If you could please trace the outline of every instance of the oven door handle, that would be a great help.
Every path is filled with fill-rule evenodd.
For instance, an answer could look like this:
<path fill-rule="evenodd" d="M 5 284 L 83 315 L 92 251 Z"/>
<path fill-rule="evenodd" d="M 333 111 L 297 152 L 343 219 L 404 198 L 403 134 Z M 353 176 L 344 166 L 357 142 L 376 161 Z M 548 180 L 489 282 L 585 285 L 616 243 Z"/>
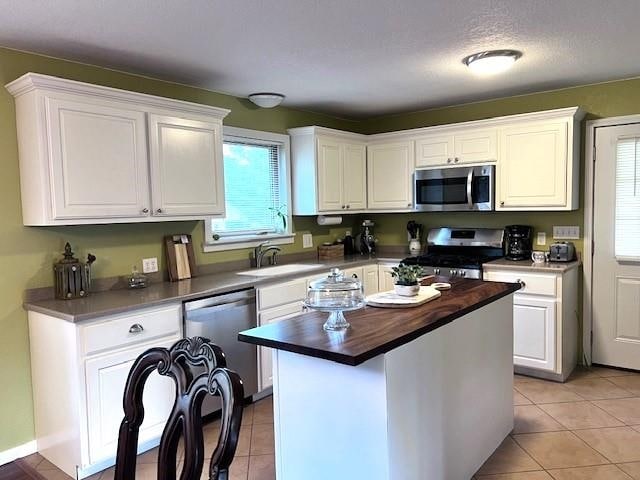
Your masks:
<path fill-rule="evenodd" d="M 474 171 L 473 168 L 470 168 L 467 178 L 466 188 L 467 202 L 470 210 L 472 210 L 474 205 L 472 195 L 472 189 L 473 175 Z"/>

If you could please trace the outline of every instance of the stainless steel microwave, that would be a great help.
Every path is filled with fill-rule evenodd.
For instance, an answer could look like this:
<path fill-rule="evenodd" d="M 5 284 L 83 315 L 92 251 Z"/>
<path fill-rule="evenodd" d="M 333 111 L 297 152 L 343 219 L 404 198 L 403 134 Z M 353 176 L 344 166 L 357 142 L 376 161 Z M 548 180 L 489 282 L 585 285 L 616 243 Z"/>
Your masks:
<path fill-rule="evenodd" d="M 467 167 L 457 167 L 427 170 L 416 170 L 414 177 L 414 210 L 419 211 L 489 211 L 494 209 L 495 165 L 482 165 Z"/>

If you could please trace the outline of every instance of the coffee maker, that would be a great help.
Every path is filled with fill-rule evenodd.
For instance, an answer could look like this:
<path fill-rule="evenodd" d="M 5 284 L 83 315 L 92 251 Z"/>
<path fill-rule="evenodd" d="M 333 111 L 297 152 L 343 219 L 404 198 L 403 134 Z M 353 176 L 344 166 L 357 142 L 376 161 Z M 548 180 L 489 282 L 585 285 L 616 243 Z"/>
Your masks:
<path fill-rule="evenodd" d="M 375 223 L 369 220 L 364 220 L 361 225 L 361 230 L 357 237 L 356 241 L 356 245 L 359 251 L 363 255 L 374 255 L 376 247 L 375 246 L 375 239 L 374 235 L 373 230 Z"/>
<path fill-rule="evenodd" d="M 521 225 L 510 225 L 505 227 L 505 255 L 508 260 L 521 260 L 530 259 L 532 251 L 533 229 L 531 226 Z"/>

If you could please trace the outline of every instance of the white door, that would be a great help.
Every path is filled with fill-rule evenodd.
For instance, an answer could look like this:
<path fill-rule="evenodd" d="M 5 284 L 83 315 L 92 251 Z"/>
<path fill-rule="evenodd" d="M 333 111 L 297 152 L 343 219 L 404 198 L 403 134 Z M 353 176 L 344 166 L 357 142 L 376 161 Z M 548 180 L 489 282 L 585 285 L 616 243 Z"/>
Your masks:
<path fill-rule="evenodd" d="M 343 176 L 341 146 L 339 142 L 329 138 L 323 137 L 318 137 L 317 142 L 317 165 L 318 211 L 322 212 L 343 210 L 346 207 L 342 196 Z"/>
<path fill-rule="evenodd" d="M 452 164 L 454 160 L 454 144 L 453 135 L 449 134 L 447 135 L 433 135 L 420 138 L 416 141 L 416 168 L 439 166 Z"/>
<path fill-rule="evenodd" d="M 497 190 L 497 209 L 538 207 L 554 209 L 567 206 L 568 132 L 568 122 L 547 122 L 530 124 L 502 129 L 498 167 Z"/>
<path fill-rule="evenodd" d="M 366 207 L 366 146 L 357 144 L 343 144 L 343 200 L 347 210 L 364 210 Z"/>
<path fill-rule="evenodd" d="M 593 320 L 593 348 L 592 359 L 594 363 L 640 370 L 640 124 L 596 128 L 596 158 L 594 166 L 593 237 L 594 245 L 592 290 Z"/>
<path fill-rule="evenodd" d="M 466 132 L 454 135 L 454 163 L 492 162 L 497 160 L 497 129 L 485 129 L 483 130 L 470 130 Z"/>
<path fill-rule="evenodd" d="M 556 354 L 555 350 L 556 344 L 556 301 L 551 299 L 528 297 L 517 294 L 514 298 L 514 364 L 516 365 L 551 371 L 555 371 L 556 363 Z"/>
<path fill-rule="evenodd" d="M 223 215 L 225 210 L 224 199 L 224 180 L 221 124 L 216 122 L 206 122 L 175 117 L 149 114 L 149 136 L 151 165 L 153 216 L 196 216 Z"/>
<path fill-rule="evenodd" d="M 124 389 L 130 369 L 135 359 L 150 346 L 146 345 L 88 359 L 85 363 L 85 370 L 87 390 L 87 416 L 89 447 L 89 462 L 93 464 L 106 459 L 115 457 L 118 437 L 119 427 L 124 415 L 122 404 Z M 155 372 L 148 378 L 143 395 L 143 402 L 145 410 L 145 418 L 140 430 L 139 439 L 140 443 L 156 438 L 160 436 L 172 407 L 175 397 L 174 381 Z M 169 347 L 178 340 L 178 336 L 158 341 L 157 346 Z"/>
<path fill-rule="evenodd" d="M 46 98 L 49 136 L 53 195 L 53 215 L 54 219 L 91 218 L 143 217 L 149 215 L 148 162 L 144 113 L 137 111 L 100 105 L 68 99 Z"/>
<path fill-rule="evenodd" d="M 294 303 L 271 309 L 260 313 L 258 320 L 259 326 L 275 323 L 295 316 L 299 314 L 303 311 L 303 307 L 302 302 L 296 302 Z M 259 351 L 258 386 L 260 392 L 273 385 L 272 349 L 267 347 L 258 347 Z"/>
<path fill-rule="evenodd" d="M 413 204 L 413 191 L 412 178 L 414 163 L 414 145 L 412 141 L 387 144 L 382 144 L 369 146 L 367 150 L 367 181 L 368 191 L 367 200 L 369 209 L 392 210 L 409 210 Z"/>

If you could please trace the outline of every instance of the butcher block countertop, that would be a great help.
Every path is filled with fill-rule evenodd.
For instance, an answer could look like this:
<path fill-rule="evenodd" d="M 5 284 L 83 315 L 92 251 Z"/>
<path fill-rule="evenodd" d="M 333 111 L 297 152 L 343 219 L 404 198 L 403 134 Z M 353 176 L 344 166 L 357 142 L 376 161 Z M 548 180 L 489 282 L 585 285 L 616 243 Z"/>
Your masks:
<path fill-rule="evenodd" d="M 457 278 L 436 277 L 423 281 L 424 286 L 436 281 L 445 281 L 451 283 L 452 288 L 443 292 L 440 297 L 421 306 L 403 309 L 392 309 L 368 307 L 355 311 L 345 312 L 346 319 L 352 326 L 344 332 L 325 332 L 322 327 L 329 314 L 320 312 L 307 312 L 283 321 L 243 331 L 238 336 L 240 341 L 324 359 L 348 365 L 355 366 L 407 343 L 454 320 L 512 293 L 519 289 L 520 285 L 516 284 Z"/>

